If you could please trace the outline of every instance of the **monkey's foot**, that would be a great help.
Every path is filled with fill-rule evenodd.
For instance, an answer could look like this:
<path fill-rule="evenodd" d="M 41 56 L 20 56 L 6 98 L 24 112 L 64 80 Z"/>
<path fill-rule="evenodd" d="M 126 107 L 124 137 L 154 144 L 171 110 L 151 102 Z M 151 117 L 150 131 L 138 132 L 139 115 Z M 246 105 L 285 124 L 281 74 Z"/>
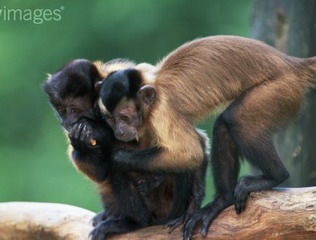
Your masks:
<path fill-rule="evenodd" d="M 257 176 L 248 175 L 240 178 L 235 189 L 235 210 L 237 214 L 238 214 L 242 213 L 245 209 L 246 203 L 248 197 L 251 192 L 265 190 L 270 189 L 280 183 L 280 180 L 279 182 L 275 180 L 269 178 L 263 175 L 259 176 Z"/>
<path fill-rule="evenodd" d="M 113 234 L 112 228 L 113 224 L 113 222 L 102 221 L 91 231 L 89 235 L 89 239 L 94 240 L 104 240 L 111 234 Z"/>
<path fill-rule="evenodd" d="M 190 240 L 192 236 L 193 231 L 197 224 L 201 222 L 202 223 L 200 232 L 203 237 L 207 236 L 209 226 L 212 222 L 222 210 L 223 210 L 234 203 L 233 199 L 227 200 L 223 200 L 219 198 L 215 199 L 215 200 L 204 207 L 196 211 L 185 224 L 183 228 L 183 239 L 186 240 Z"/>
<path fill-rule="evenodd" d="M 98 213 L 92 218 L 91 223 L 92 221 L 92 226 L 95 227 L 101 222 L 106 220 L 108 216 L 106 211 L 104 210 Z"/>
<path fill-rule="evenodd" d="M 137 227 L 133 224 L 127 222 L 123 220 L 108 220 L 106 221 L 100 222 L 91 232 L 89 236 L 90 236 L 91 240 L 104 240 L 106 239 L 110 236 L 114 234 L 125 233 L 136 229 L 141 227 Z"/>
<path fill-rule="evenodd" d="M 251 176 L 241 177 L 235 189 L 235 210 L 237 214 L 238 214 L 242 213 L 245 209 L 246 202 L 249 195 L 251 191 L 249 189 L 249 179 L 250 177 Z"/>

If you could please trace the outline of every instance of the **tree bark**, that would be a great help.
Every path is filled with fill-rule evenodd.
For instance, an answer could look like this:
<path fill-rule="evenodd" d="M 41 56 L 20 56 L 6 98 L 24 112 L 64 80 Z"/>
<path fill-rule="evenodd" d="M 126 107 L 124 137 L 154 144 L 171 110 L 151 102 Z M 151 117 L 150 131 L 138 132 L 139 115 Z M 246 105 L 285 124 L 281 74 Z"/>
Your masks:
<path fill-rule="evenodd" d="M 239 239 L 256 240 L 260 239 L 287 240 L 312 240 L 316 239 L 316 187 L 312 188 L 290 189 L 280 189 L 271 191 L 261 192 L 251 194 L 247 203 L 246 211 L 237 216 L 232 206 L 224 211 L 215 219 L 210 228 L 207 238 L 201 238 L 197 228 L 193 239 L 206 239 L 216 240 Z M 92 228 L 89 222 L 94 214 L 89 211 L 75 207 L 61 204 L 37 203 L 0 203 L 0 240 L 26 240 L 30 239 L 53 240 L 79 240 L 88 239 L 88 234 Z M 154 226 L 130 233 L 114 236 L 109 239 L 114 240 L 141 240 L 145 239 L 160 240 L 172 240 L 182 239 L 181 235 L 180 228 L 169 234 L 167 229 L 165 229 L 161 226 Z"/>
<path fill-rule="evenodd" d="M 253 0 L 251 26 L 251 37 L 265 42 L 290 55 L 304 58 L 316 55 L 316 20 L 315 16 L 316 8 L 316 0 Z M 307 104 L 301 117 L 276 136 L 275 141 L 280 158 L 282 159 L 290 173 L 290 179 L 285 182 L 283 186 L 299 187 L 316 185 L 316 163 L 315 159 L 316 153 L 316 148 L 314 147 L 316 140 L 316 91 L 312 90 L 308 95 L 307 100 Z"/>

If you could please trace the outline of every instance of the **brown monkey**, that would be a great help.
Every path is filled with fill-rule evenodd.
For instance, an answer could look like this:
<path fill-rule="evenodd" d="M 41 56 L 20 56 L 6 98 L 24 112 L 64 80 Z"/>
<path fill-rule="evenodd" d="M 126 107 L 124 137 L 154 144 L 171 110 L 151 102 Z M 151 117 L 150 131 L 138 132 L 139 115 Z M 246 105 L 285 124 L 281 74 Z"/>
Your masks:
<path fill-rule="evenodd" d="M 204 119 L 215 109 L 224 105 L 230 104 L 218 118 L 215 125 L 212 146 L 212 163 L 216 194 L 215 199 L 193 216 L 184 228 L 184 239 L 189 239 L 197 222 L 202 221 L 202 234 L 206 236 L 208 226 L 221 210 L 235 203 L 237 214 L 244 210 L 246 199 L 250 192 L 272 188 L 290 176 L 280 160 L 272 143 L 272 133 L 297 115 L 304 101 L 304 95 L 306 91 L 316 79 L 316 58 L 302 59 L 288 56 L 261 42 L 234 36 L 216 36 L 198 39 L 183 45 L 168 55 L 152 70 L 148 72 L 133 68 L 115 72 L 105 80 L 101 89 L 99 105 L 113 130 L 116 138 L 125 141 L 137 140 L 141 143 L 150 141 L 152 146 L 141 151 L 119 150 L 114 155 L 114 161 L 118 164 L 150 172 L 185 172 L 200 167 L 203 153 L 199 139 L 193 124 Z M 249 162 L 262 170 L 263 174 L 259 176 L 244 176 L 237 182 L 239 170 L 238 156 L 243 155 Z M 127 84 L 135 86 L 128 91 L 112 91 Z"/>
<path fill-rule="evenodd" d="M 86 60 L 76 60 L 69 63 L 50 77 L 42 86 L 48 95 L 60 121 L 65 130 L 70 142 L 69 149 L 69 155 L 76 167 L 98 185 L 106 212 L 102 212 L 95 217 L 93 223 L 96 227 L 92 233 L 92 239 L 104 238 L 110 234 L 121 233 L 149 225 L 163 223 L 175 218 L 180 217 L 172 222 L 173 226 L 182 221 L 187 208 L 199 207 L 204 195 L 203 178 L 200 186 L 192 186 L 190 174 L 162 175 L 122 171 L 111 162 L 111 153 L 113 148 L 139 148 L 137 143 L 122 144 L 117 141 L 112 137 L 112 132 L 107 125 L 99 118 L 97 110 L 94 105 L 97 95 L 95 84 L 109 74 L 117 70 L 131 67 L 135 65 L 127 60 L 117 59 L 104 64 L 100 62 L 92 63 Z M 138 66 L 147 71 L 152 67 L 148 64 L 143 64 Z M 208 139 L 200 133 L 202 144 Z M 194 192 L 194 198 L 190 199 Z"/>

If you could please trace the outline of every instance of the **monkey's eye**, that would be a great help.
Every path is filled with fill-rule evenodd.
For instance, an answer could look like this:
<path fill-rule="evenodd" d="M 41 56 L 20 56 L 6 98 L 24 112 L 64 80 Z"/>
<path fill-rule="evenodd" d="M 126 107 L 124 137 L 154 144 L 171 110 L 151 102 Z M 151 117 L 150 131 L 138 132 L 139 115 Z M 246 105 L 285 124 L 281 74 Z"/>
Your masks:
<path fill-rule="evenodd" d="M 125 122 L 128 121 L 129 118 L 128 117 L 124 115 L 120 115 L 119 118 L 120 120 Z"/>
<path fill-rule="evenodd" d="M 57 111 L 62 114 L 66 112 L 66 108 L 64 107 L 57 107 Z"/>
<path fill-rule="evenodd" d="M 77 114 L 81 112 L 81 110 L 77 108 L 72 108 L 71 111 L 71 113 Z"/>
<path fill-rule="evenodd" d="M 104 116 L 106 120 L 110 122 L 114 122 L 114 117 L 110 116 L 111 115 L 108 115 Z"/>

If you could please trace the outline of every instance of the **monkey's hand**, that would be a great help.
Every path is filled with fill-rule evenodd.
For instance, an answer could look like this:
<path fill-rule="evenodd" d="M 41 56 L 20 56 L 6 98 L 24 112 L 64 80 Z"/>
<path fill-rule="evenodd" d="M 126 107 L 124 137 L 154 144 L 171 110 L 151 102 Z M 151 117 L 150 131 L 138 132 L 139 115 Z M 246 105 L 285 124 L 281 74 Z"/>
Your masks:
<path fill-rule="evenodd" d="M 93 124 L 92 120 L 91 122 L 85 119 L 82 119 L 72 126 L 72 129 L 69 130 L 68 136 L 73 149 L 71 149 L 70 155 L 72 162 L 76 165 L 77 169 L 90 178 L 93 182 L 100 183 L 104 181 L 108 176 L 111 172 L 110 158 L 112 151 L 112 142 L 109 137 L 110 135 L 100 129 L 100 133 Z M 95 145 L 91 145 L 90 141 L 91 137 L 100 143 Z"/>
<path fill-rule="evenodd" d="M 80 120 L 76 122 L 70 130 L 68 134 L 68 136 L 73 147 L 77 150 L 84 151 L 95 148 L 98 148 L 106 144 L 111 142 L 109 138 L 110 138 L 111 133 L 106 128 L 101 126 L 97 123 L 87 119 L 80 119 Z"/>

